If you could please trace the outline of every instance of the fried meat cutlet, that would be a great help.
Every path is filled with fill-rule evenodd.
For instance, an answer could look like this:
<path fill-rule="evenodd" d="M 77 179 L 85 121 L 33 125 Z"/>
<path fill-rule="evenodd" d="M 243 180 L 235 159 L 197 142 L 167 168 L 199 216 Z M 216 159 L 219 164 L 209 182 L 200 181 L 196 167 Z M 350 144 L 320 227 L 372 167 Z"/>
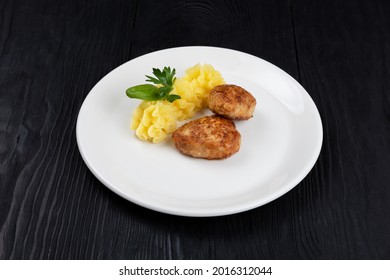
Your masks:
<path fill-rule="evenodd" d="M 211 111 L 218 115 L 220 115 L 230 119 L 239 120 L 246 120 L 252 117 L 256 104 L 256 100 L 253 95 L 240 86 L 234 85 L 225 84 L 214 87 L 210 92 L 209 97 L 209 107 Z"/>
<path fill-rule="evenodd" d="M 237 130 L 233 121 L 219 116 L 208 116 L 197 119 L 185 124 L 179 128 L 171 135 L 177 149 L 184 154 L 197 158 L 216 159 L 223 159 L 228 157 L 237 152 L 240 148 L 241 136 Z"/>

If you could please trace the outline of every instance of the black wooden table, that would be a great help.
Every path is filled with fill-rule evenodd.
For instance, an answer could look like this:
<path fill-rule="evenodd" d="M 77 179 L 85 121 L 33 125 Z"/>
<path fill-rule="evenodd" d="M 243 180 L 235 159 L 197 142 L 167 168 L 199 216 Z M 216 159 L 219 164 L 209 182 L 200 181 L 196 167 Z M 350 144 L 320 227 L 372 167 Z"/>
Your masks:
<path fill-rule="evenodd" d="M 390 1 L 257 1 L 253 0 L 205 1 L 109 0 L 103 1 L 76 0 L 62 1 L 0 0 L 0 259 L 390 259 Z M 265 59 L 286 71 L 303 85 L 316 103 L 323 121 L 324 141 L 320 157 L 309 175 L 293 190 L 269 204 L 240 214 L 210 218 L 192 218 L 173 216 L 148 210 L 127 201 L 110 191 L 95 178 L 83 162 L 76 144 L 75 126 L 79 109 L 90 89 L 107 73 L 121 64 L 140 55 L 166 48 L 189 45 L 217 46 L 243 51 Z"/>

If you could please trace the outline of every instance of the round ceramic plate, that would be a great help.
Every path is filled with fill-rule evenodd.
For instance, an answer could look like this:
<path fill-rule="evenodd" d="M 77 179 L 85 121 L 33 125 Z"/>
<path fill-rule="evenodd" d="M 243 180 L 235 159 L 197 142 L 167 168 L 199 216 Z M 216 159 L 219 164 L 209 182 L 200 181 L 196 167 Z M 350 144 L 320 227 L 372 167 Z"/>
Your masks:
<path fill-rule="evenodd" d="M 217 216 L 245 211 L 265 204 L 283 195 L 299 183 L 310 171 L 317 159 L 321 148 L 323 135 L 321 120 L 316 106 L 304 88 L 290 76 L 275 66 L 257 57 L 241 52 L 227 49 L 211 47 L 182 47 L 158 51 L 134 59 L 116 68 L 97 83 L 87 96 L 79 112 L 76 131 L 78 147 L 85 162 L 94 175 L 106 186 L 119 195 L 132 202 L 154 210 L 166 213 L 185 216 Z M 211 64 L 220 71 L 227 83 L 240 85 L 253 94 L 257 100 L 257 106 L 253 118 L 247 121 L 237 121 L 236 125 L 242 138 L 240 151 L 229 158 L 222 160 L 197 159 L 183 155 L 176 150 L 171 139 L 159 144 L 153 144 L 139 140 L 130 129 L 132 113 L 140 101 L 128 98 L 125 93 L 126 88 L 139 84 L 145 83 L 145 74 L 150 74 L 152 69 L 170 66 L 177 69 L 177 77 L 183 76 L 186 69 L 198 63 L 206 63 Z"/>

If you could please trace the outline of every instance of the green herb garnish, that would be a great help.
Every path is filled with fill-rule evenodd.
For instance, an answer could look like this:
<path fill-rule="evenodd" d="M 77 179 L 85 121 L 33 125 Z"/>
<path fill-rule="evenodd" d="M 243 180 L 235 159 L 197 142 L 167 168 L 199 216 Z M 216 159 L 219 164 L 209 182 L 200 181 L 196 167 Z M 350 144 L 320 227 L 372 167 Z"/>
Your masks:
<path fill-rule="evenodd" d="M 174 94 L 169 94 L 173 88 L 173 84 L 176 78 L 174 77 L 176 70 L 169 67 L 164 67 L 162 71 L 156 68 L 153 68 L 153 73 L 155 77 L 150 76 L 146 75 L 147 79 L 148 77 L 147 82 L 151 82 L 160 86 L 158 87 L 151 84 L 143 84 L 132 87 L 126 90 L 126 95 L 130 98 L 135 98 L 144 100 L 148 101 L 165 100 L 172 102 L 176 100 L 182 98 L 178 95 Z"/>

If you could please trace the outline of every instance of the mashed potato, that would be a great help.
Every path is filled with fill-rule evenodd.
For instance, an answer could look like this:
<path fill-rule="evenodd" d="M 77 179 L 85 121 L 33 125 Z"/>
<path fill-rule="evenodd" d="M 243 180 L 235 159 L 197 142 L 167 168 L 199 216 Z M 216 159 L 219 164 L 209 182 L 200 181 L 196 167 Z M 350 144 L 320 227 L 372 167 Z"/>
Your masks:
<path fill-rule="evenodd" d="M 143 101 L 134 111 L 131 125 L 131 129 L 135 131 L 138 138 L 156 143 L 163 141 L 167 136 L 175 130 L 177 121 L 181 121 L 191 118 L 201 109 L 207 106 L 208 95 L 211 89 L 218 85 L 224 84 L 224 81 L 220 73 L 214 69 L 212 65 L 206 64 L 202 65 L 198 64 L 188 69 L 184 77 L 176 79 L 170 94 L 177 94 L 181 96 L 181 99 L 176 100 L 172 103 L 165 100 L 153 101 Z"/>

